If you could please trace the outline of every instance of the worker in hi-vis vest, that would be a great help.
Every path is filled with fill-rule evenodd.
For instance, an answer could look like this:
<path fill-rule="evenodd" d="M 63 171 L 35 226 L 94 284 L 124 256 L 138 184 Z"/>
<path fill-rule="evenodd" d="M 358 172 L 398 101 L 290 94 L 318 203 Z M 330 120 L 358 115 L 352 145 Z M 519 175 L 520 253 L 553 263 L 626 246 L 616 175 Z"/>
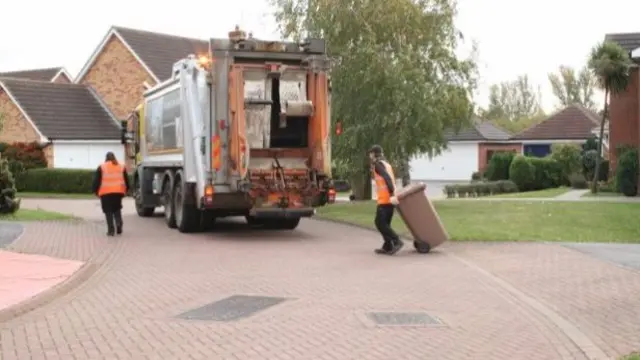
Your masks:
<path fill-rule="evenodd" d="M 129 190 L 129 183 L 126 168 L 119 164 L 115 156 L 111 151 L 106 154 L 105 162 L 98 167 L 94 176 L 93 191 L 100 198 L 102 211 L 105 215 L 107 226 L 107 236 L 114 236 L 115 233 L 122 234 L 123 228 L 123 223 L 121 211 L 123 198 Z"/>
<path fill-rule="evenodd" d="M 404 245 L 395 231 L 391 228 L 391 224 L 394 213 L 394 207 L 397 203 L 397 199 L 395 196 L 395 178 L 393 170 L 390 164 L 384 159 L 382 147 L 378 145 L 374 145 L 369 151 L 369 157 L 372 163 L 373 177 L 375 181 L 377 194 L 377 204 L 375 220 L 375 226 L 381 234 L 384 240 L 383 246 L 374 252 L 380 254 L 392 255 L 398 252 Z"/>

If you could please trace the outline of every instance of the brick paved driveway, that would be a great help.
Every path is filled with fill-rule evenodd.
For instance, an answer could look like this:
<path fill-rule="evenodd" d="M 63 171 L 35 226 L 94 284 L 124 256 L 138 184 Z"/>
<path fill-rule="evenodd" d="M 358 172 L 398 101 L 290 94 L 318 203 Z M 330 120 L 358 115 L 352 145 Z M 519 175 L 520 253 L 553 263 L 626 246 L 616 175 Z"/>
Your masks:
<path fill-rule="evenodd" d="M 227 223 L 206 234 L 185 235 L 166 228 L 161 218 L 143 219 L 127 214 L 124 236 L 116 239 L 111 256 L 89 281 L 51 304 L 0 326 L 1 359 L 332 359 L 529 359 L 566 359 L 611 358 L 640 345 L 639 330 L 637 302 L 640 294 L 640 275 L 559 246 L 545 245 L 518 246 L 514 245 L 448 244 L 440 252 L 425 256 L 405 251 L 395 257 L 376 257 L 370 250 L 380 242 L 375 234 L 357 228 L 306 220 L 295 232 L 254 232 L 241 224 Z M 256 295 L 284 297 L 289 300 L 245 319 L 229 322 L 178 320 L 177 314 L 234 295 Z M 365 314 L 373 311 L 426 312 L 444 322 L 444 326 L 375 327 Z M 95 219 L 100 218 L 95 201 L 33 200 L 24 205 L 76 213 Z M 571 252 L 562 258 L 570 263 L 558 262 L 557 251 Z M 133 213 L 129 203 L 126 213 Z"/>

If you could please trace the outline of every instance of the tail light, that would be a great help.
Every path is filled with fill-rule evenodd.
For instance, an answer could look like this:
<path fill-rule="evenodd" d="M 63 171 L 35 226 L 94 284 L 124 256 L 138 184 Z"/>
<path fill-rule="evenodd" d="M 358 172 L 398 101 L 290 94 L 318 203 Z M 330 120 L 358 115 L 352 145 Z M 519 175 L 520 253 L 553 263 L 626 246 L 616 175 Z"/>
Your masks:
<path fill-rule="evenodd" d="M 327 202 L 330 203 L 335 203 L 336 197 L 336 192 L 334 188 L 329 188 L 327 192 Z"/>
<path fill-rule="evenodd" d="M 214 189 L 213 185 L 209 184 L 210 185 L 206 185 L 204 193 L 204 200 L 205 204 L 210 205 L 213 203 Z"/>

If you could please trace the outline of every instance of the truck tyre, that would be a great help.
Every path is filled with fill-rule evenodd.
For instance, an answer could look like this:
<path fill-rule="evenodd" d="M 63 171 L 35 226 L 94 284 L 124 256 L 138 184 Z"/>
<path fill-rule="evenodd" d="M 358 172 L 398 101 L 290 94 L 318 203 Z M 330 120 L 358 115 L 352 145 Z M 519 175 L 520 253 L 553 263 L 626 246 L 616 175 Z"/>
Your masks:
<path fill-rule="evenodd" d="M 431 249 L 430 245 L 424 242 L 416 241 L 413 242 L 413 243 L 415 250 L 419 253 L 424 254 L 429 253 Z"/>
<path fill-rule="evenodd" d="M 149 217 L 153 216 L 156 207 L 147 207 L 143 206 L 142 201 L 142 187 L 138 177 L 136 175 L 134 182 L 134 201 L 137 214 L 141 217 Z"/>
<path fill-rule="evenodd" d="M 173 207 L 178 230 L 183 233 L 191 233 L 199 231 L 201 227 L 201 211 L 194 205 L 188 204 L 186 200 L 187 192 L 187 184 L 183 181 L 181 176 L 176 175 L 174 182 L 173 195 Z"/>
<path fill-rule="evenodd" d="M 166 224 L 170 228 L 175 228 L 177 227 L 175 215 L 175 205 L 173 201 L 173 182 L 171 177 L 167 176 L 163 183 L 162 193 L 164 208 L 164 216 Z"/>

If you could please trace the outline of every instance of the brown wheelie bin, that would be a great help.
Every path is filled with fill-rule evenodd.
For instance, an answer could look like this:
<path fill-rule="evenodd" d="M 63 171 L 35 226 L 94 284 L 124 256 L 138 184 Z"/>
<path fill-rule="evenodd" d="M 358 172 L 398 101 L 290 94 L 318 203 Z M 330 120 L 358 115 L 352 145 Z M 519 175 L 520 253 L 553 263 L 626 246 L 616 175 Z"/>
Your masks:
<path fill-rule="evenodd" d="M 407 227 L 413 235 L 415 249 L 420 253 L 427 253 L 432 249 L 448 240 L 448 235 L 432 203 L 427 197 L 425 192 L 426 188 L 426 184 L 412 184 L 400 190 L 397 194 L 398 203 L 397 208 Z"/>

